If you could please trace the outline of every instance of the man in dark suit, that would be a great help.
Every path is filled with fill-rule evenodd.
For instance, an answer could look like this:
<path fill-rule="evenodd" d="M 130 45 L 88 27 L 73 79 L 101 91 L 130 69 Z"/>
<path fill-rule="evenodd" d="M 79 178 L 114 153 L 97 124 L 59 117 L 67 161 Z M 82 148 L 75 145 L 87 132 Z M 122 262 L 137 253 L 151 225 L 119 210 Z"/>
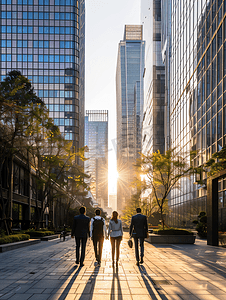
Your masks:
<path fill-rule="evenodd" d="M 144 239 L 147 237 L 148 231 L 147 217 L 146 216 L 141 214 L 141 209 L 139 208 L 136 209 L 137 214 L 133 216 L 132 216 L 130 228 L 130 232 L 129 230 L 130 236 L 132 236 L 134 238 L 135 250 L 135 254 L 137 263 L 136 263 L 138 267 L 141 262 L 141 264 L 143 263 L 144 251 Z M 139 247 L 138 243 L 140 243 L 140 255 L 139 254 Z M 140 261 L 139 262 L 139 257 L 140 257 Z"/>
<path fill-rule="evenodd" d="M 85 217 L 86 208 L 82 206 L 79 210 L 80 214 L 80 215 L 74 217 L 73 225 L 72 229 L 71 236 L 73 239 L 75 236 L 76 248 L 76 264 L 80 263 L 80 267 L 84 266 L 85 253 L 86 247 L 87 237 L 90 236 L 90 218 L 86 216 Z M 80 244 L 81 246 L 81 256 L 80 253 Z"/>

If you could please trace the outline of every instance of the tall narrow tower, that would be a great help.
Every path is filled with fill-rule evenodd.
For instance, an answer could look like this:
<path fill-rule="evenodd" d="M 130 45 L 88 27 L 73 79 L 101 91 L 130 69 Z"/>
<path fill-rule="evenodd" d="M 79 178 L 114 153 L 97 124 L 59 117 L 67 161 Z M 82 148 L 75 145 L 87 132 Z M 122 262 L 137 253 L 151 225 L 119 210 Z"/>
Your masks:
<path fill-rule="evenodd" d="M 94 198 L 100 207 L 104 209 L 108 207 L 108 110 L 86 110 L 85 123 L 85 143 L 89 149 L 87 156 L 88 160 L 85 161 L 85 172 L 91 176 L 90 181 L 90 189 Z"/>
<path fill-rule="evenodd" d="M 142 38 L 142 25 L 125 25 L 124 38 L 119 44 L 116 77 L 116 91 L 117 113 L 117 170 L 119 175 L 117 185 L 117 208 L 120 212 L 124 208 L 126 203 L 130 198 L 133 192 L 130 186 L 134 175 L 133 165 L 138 157 L 141 150 L 141 129 L 143 105 L 143 83 L 144 61 L 144 54 L 145 44 Z"/>

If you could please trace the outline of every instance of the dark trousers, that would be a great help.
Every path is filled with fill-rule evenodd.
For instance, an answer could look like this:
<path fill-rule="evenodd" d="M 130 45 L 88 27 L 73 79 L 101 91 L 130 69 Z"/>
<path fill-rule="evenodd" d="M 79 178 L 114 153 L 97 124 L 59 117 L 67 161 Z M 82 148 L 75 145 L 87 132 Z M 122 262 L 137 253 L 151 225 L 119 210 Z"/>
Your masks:
<path fill-rule="evenodd" d="M 116 249 L 116 261 L 120 260 L 119 259 L 120 247 L 120 245 L 122 238 L 123 237 L 119 236 L 117 237 L 110 237 L 112 252 L 112 261 L 114 261 L 115 253 L 115 247 Z"/>
<path fill-rule="evenodd" d="M 144 254 L 144 238 L 138 238 L 134 237 L 135 250 L 135 254 L 137 262 L 139 262 L 139 257 L 142 258 L 143 258 Z M 139 243 L 140 245 L 140 256 L 139 253 Z"/>
<path fill-rule="evenodd" d="M 98 239 L 94 238 L 93 237 L 93 242 L 95 254 L 96 260 L 99 262 L 101 262 L 102 252 L 104 238 L 103 237 Z"/>
<path fill-rule="evenodd" d="M 77 237 L 75 237 L 76 247 L 76 262 L 82 264 L 84 261 L 85 257 L 85 253 L 86 247 L 87 237 L 83 238 Z M 80 244 L 81 246 L 81 256 L 80 253 Z"/>

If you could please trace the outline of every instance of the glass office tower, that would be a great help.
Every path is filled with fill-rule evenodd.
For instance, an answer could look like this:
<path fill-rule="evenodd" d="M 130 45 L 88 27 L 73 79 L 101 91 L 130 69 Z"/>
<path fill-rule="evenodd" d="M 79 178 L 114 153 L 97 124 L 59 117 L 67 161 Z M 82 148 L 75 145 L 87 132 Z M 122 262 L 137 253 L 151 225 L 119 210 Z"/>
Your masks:
<path fill-rule="evenodd" d="M 142 123 L 143 101 L 143 84 L 144 62 L 144 56 L 145 44 L 142 38 L 142 25 L 125 25 L 124 38 L 119 44 L 116 77 L 116 92 L 117 114 L 117 170 L 119 175 L 117 185 L 117 209 L 121 212 L 133 192 L 130 183 L 132 182 L 134 174 L 133 166 L 141 151 L 141 133 Z"/>
<path fill-rule="evenodd" d="M 79 57 L 80 43 L 79 37 L 82 33 L 81 41 L 84 46 L 84 30 L 79 31 L 81 21 L 84 26 L 84 1 L 80 0 L 1 0 L 1 14 L 0 27 L 1 37 L 0 73 L 2 81 L 8 72 L 15 69 L 21 71 L 22 74 L 30 79 L 38 96 L 43 99 L 49 109 L 50 115 L 54 120 L 67 140 L 71 140 L 77 149 L 79 146 L 79 112 L 84 120 L 84 111 L 82 116 L 82 106 L 84 108 L 84 81 L 79 82 L 80 72 L 84 78 L 84 57 Z M 79 96 L 79 91 L 82 96 L 80 100 Z M 81 11 L 83 17 L 80 18 Z"/>
<path fill-rule="evenodd" d="M 191 149 L 199 152 L 193 163 L 198 166 L 204 163 L 217 151 L 219 151 L 226 142 L 226 39 L 226 1 L 219 0 L 203 1 L 174 0 L 172 3 L 172 41 L 171 64 L 171 85 L 170 90 L 171 94 L 170 105 L 171 143 L 172 147 L 176 147 L 178 151 L 186 158 L 189 164 L 189 153 Z M 181 180 L 181 189 L 173 190 L 171 194 L 170 207 L 171 212 L 168 223 L 174 226 L 190 226 L 192 221 L 197 218 L 200 211 L 206 211 L 206 197 L 207 191 L 205 185 L 194 185 L 195 178 Z M 226 226 L 225 210 L 226 204 L 226 180 L 221 180 L 218 185 L 219 193 L 219 229 L 225 230 Z"/>
<path fill-rule="evenodd" d="M 89 150 L 86 154 L 86 158 L 89 158 L 85 162 L 84 166 L 85 168 L 85 172 L 91 176 L 90 181 L 90 189 L 93 196 L 98 205 L 104 209 L 108 208 L 108 110 L 86 110 L 85 123 L 85 145 L 87 145 Z"/>
<path fill-rule="evenodd" d="M 145 49 L 145 62 L 144 83 L 144 98 L 143 117 L 142 140 L 142 153 L 146 154 L 155 152 L 159 150 L 162 154 L 164 152 L 165 146 L 164 124 L 165 124 L 164 112 L 165 108 L 165 68 L 162 61 L 161 48 L 161 1 L 157 0 L 152 1 L 146 0 L 141 1 L 141 21 L 143 25 L 144 39 L 146 44 Z"/>

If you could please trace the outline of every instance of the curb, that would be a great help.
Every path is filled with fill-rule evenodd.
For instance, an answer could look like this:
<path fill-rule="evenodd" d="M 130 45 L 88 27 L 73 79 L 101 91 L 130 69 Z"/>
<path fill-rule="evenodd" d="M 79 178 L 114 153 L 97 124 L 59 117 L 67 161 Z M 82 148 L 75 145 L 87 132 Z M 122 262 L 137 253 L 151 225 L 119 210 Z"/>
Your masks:
<path fill-rule="evenodd" d="M 31 240 L 22 241 L 18 242 L 12 243 L 1 245 L 0 246 L 0 253 L 1 253 L 12 250 L 28 246 L 36 244 L 41 242 L 41 240 L 39 239 L 33 240 L 33 239 Z"/>

